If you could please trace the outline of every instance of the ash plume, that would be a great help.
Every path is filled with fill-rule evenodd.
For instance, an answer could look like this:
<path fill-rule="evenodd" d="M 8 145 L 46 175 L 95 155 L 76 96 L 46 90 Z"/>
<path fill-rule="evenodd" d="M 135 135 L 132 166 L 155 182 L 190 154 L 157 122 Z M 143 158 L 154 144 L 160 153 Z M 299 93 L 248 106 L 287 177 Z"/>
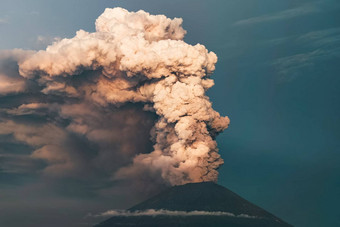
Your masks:
<path fill-rule="evenodd" d="M 131 180 L 150 179 L 154 181 L 172 185 L 184 184 L 189 182 L 216 181 L 218 175 L 217 168 L 224 163 L 219 154 L 215 139 L 216 135 L 226 129 L 229 123 L 228 117 L 221 117 L 219 113 L 212 109 L 212 104 L 204 93 L 215 84 L 209 77 L 214 72 L 217 56 L 199 44 L 193 46 L 182 41 L 186 32 L 182 27 L 182 18 L 169 19 L 163 15 L 151 15 L 143 11 L 131 12 L 121 8 L 107 9 L 96 21 L 96 31 L 92 33 L 81 30 L 72 38 L 58 40 L 44 50 L 36 52 L 15 50 L 6 54 L 17 61 L 19 74 L 12 78 L 10 73 L 0 72 L 0 96 L 4 97 L 10 94 L 22 94 L 21 100 L 8 106 L 1 106 L 0 135 L 12 135 L 17 140 L 34 148 L 31 158 L 45 160 L 49 165 L 42 171 L 48 175 L 62 176 L 70 174 L 81 175 L 90 171 L 104 172 L 115 180 Z M 37 123 L 27 124 L 14 120 L 19 116 L 38 116 L 43 119 Z"/>

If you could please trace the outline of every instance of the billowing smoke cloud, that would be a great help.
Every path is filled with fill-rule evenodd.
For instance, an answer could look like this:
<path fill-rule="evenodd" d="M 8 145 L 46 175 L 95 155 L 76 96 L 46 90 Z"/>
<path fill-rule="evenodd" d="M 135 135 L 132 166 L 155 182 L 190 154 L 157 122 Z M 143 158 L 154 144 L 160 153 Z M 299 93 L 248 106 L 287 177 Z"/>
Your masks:
<path fill-rule="evenodd" d="M 246 214 L 242 214 L 236 215 L 232 213 L 228 212 L 216 211 L 178 211 L 168 210 L 160 209 L 162 210 L 147 209 L 149 210 L 137 211 L 133 211 L 133 212 L 125 210 L 111 210 L 101 213 L 102 214 L 92 215 L 91 214 L 88 216 L 97 217 L 103 217 L 124 216 L 156 216 L 160 215 L 173 216 L 225 216 L 241 218 L 259 218 L 261 217 L 251 216 Z"/>
<path fill-rule="evenodd" d="M 143 11 L 131 12 L 121 8 L 107 9 L 96 21 L 96 32 L 92 33 L 81 30 L 73 38 L 56 41 L 45 50 L 34 52 L 17 50 L 7 53 L 7 59 L 15 59 L 19 66 L 14 73 L 0 71 L 0 99 L 6 100 L 7 105 L 0 105 L 0 135 L 12 135 L 15 140 L 29 145 L 35 148 L 30 158 L 46 160 L 47 165 L 42 173 L 55 176 L 76 175 L 98 172 L 105 174 L 115 180 L 142 180 L 151 179 L 157 183 L 175 185 L 189 182 L 216 181 L 218 174 L 217 169 L 223 162 L 218 152 L 215 137 L 229 125 L 229 119 L 212 110 L 212 105 L 205 93 L 215 83 L 209 77 L 215 69 L 216 55 L 199 44 L 193 46 L 182 41 L 186 31 L 181 27 L 182 19 L 170 19 L 162 15 L 151 15 Z"/>

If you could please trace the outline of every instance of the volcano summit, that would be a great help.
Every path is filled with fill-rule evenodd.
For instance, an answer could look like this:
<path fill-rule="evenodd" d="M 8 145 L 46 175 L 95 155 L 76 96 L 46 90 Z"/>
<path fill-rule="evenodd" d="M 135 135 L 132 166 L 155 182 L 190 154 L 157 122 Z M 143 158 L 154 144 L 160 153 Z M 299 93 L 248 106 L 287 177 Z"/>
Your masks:
<path fill-rule="evenodd" d="M 98 227 L 129 226 L 211 226 L 254 227 L 287 227 L 291 226 L 268 212 L 242 198 L 228 189 L 216 184 L 212 182 L 204 182 L 200 183 L 191 183 L 179 186 L 175 186 L 143 202 L 136 205 L 125 211 L 109 211 L 104 214 L 113 216 L 111 218 L 95 226 Z"/>

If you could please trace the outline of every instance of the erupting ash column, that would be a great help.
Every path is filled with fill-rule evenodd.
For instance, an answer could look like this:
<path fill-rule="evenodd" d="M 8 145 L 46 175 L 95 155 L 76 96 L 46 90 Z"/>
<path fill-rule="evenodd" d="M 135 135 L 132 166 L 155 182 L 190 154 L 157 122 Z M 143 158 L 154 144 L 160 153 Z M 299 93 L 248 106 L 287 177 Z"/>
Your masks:
<path fill-rule="evenodd" d="M 128 165 L 121 168 L 114 174 L 116 179 L 134 178 L 143 175 L 158 177 L 173 185 L 182 184 L 190 182 L 216 181 L 218 174 L 217 169 L 223 162 L 218 152 L 215 136 L 228 127 L 229 121 L 228 117 L 221 117 L 219 113 L 212 109 L 212 105 L 205 93 L 215 83 L 209 77 L 214 70 L 217 57 L 213 52 L 209 52 L 203 45 L 198 44 L 193 46 L 182 41 L 186 31 L 181 27 L 182 19 L 170 19 L 162 15 L 151 15 L 143 11 L 131 12 L 121 8 L 107 9 L 96 21 L 96 32 L 92 33 L 81 30 L 72 39 L 63 39 L 54 43 L 45 50 L 34 53 L 20 62 L 20 74 L 25 78 L 38 80 L 44 94 L 55 94 L 80 100 L 80 102 L 89 102 L 102 107 L 111 105 L 122 106 L 126 103 L 145 103 L 144 111 L 154 111 L 159 116 L 151 132 L 151 138 L 154 143 L 154 150 L 150 153 L 138 154 Z M 70 116 L 73 126 L 68 128 L 76 133 L 87 133 L 87 128 Z M 76 83 L 73 77 L 77 77 Z"/>

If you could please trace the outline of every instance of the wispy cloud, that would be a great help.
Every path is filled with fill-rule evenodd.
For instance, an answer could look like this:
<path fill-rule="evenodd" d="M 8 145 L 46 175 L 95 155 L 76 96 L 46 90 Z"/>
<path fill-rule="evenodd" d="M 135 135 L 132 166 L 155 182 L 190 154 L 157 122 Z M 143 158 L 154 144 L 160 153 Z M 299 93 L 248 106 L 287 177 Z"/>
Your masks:
<path fill-rule="evenodd" d="M 320 46 L 332 44 L 339 44 L 340 40 L 340 27 L 334 27 L 336 28 L 332 28 L 320 30 L 309 32 L 305 34 L 298 37 L 297 40 L 303 43 L 307 42 L 315 46 Z"/>
<path fill-rule="evenodd" d="M 281 11 L 274 13 L 263 15 L 257 17 L 253 17 L 235 22 L 234 25 L 235 26 L 249 25 L 266 22 L 282 20 L 293 18 L 300 16 L 307 15 L 313 13 L 319 12 L 320 11 L 318 7 L 317 7 L 315 3 L 311 3 L 309 4 L 305 4 L 298 7 Z"/>
<path fill-rule="evenodd" d="M 322 56 L 326 54 L 325 51 L 320 50 L 316 50 L 311 52 L 306 53 L 302 53 L 290 56 L 280 58 L 274 61 L 273 64 L 278 66 L 282 69 L 281 72 L 285 72 L 290 71 L 293 69 L 309 66 L 313 65 L 313 60 L 314 58 Z"/>
<path fill-rule="evenodd" d="M 324 49 L 328 48 L 328 49 L 332 46 L 339 46 L 340 42 L 340 27 L 332 27 L 334 28 L 330 28 L 312 31 L 302 34 L 286 36 L 287 37 L 281 37 L 273 39 L 265 40 L 259 42 L 260 44 L 265 45 L 275 46 L 290 43 L 290 44 L 294 43 L 300 47 L 306 47 L 310 49 Z"/>
<path fill-rule="evenodd" d="M 149 210 L 137 211 L 117 210 L 111 210 L 95 215 L 90 214 L 87 216 L 94 217 L 103 217 L 124 216 L 156 216 L 160 215 L 173 216 L 225 216 L 241 218 L 258 218 L 260 217 L 252 216 L 245 214 L 236 215 L 232 213 L 227 212 L 215 211 L 212 212 L 208 211 L 176 211 L 160 209 L 161 210 L 147 209 Z"/>
<path fill-rule="evenodd" d="M 277 59 L 271 60 L 268 63 L 272 65 L 280 76 L 281 76 L 280 81 L 290 81 L 294 78 L 300 75 L 312 72 L 319 65 L 326 62 L 333 61 L 340 58 L 340 27 L 334 27 L 330 28 L 312 31 L 302 34 L 294 35 L 263 41 L 261 44 L 265 46 L 271 46 L 277 48 L 289 47 L 295 52 L 285 56 L 281 56 Z"/>
<path fill-rule="evenodd" d="M 339 59 L 340 55 L 340 47 L 335 49 L 319 49 L 308 52 L 302 53 L 297 54 L 280 58 L 273 61 L 272 64 L 276 69 L 278 73 L 281 77 L 280 76 L 280 81 L 290 81 L 300 75 L 305 74 L 314 70 L 316 66 L 323 62 L 328 61 L 335 58 Z"/>

